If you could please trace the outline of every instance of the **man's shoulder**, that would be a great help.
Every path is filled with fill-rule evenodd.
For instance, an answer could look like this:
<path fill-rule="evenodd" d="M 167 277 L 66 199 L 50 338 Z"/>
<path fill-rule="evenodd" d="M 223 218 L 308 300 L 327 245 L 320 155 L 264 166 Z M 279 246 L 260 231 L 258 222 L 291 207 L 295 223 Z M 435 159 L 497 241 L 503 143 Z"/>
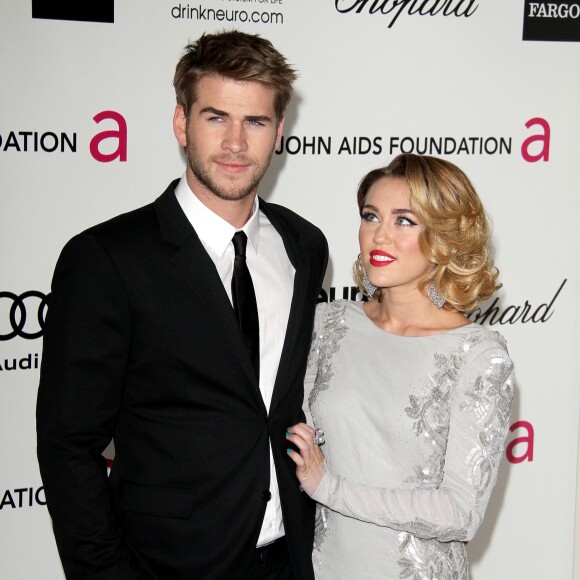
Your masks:
<path fill-rule="evenodd" d="M 142 207 L 122 214 L 88 228 L 75 235 L 64 245 L 58 260 L 59 264 L 76 264 L 86 261 L 96 260 L 99 256 L 108 255 L 108 257 L 130 255 L 135 256 L 145 252 L 145 247 L 151 245 L 147 240 L 155 236 L 153 224 L 155 219 L 152 203 Z"/>
<path fill-rule="evenodd" d="M 154 219 L 154 203 L 149 203 L 143 206 L 115 216 L 105 221 L 92 226 L 80 233 L 79 235 L 91 235 L 99 238 L 104 237 L 115 236 L 135 232 L 140 225 L 144 225 Z"/>
<path fill-rule="evenodd" d="M 145 205 L 118 215 L 111 218 L 105 221 L 92 226 L 78 234 L 75 238 L 82 237 L 93 237 L 103 243 L 116 240 L 133 240 L 141 238 L 145 232 L 159 231 L 156 206 L 162 200 L 167 199 L 172 192 L 175 181 L 173 182 L 158 199 Z"/>

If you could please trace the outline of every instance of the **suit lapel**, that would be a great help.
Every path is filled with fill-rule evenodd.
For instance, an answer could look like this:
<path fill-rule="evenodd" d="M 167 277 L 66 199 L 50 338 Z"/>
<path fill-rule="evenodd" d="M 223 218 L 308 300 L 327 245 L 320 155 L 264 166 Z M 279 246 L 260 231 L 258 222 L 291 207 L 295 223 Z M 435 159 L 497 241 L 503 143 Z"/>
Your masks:
<path fill-rule="evenodd" d="M 306 292 L 310 271 L 310 254 L 300 245 L 298 233 L 290 229 L 272 206 L 260 199 L 260 208 L 264 213 L 281 236 L 288 256 L 295 270 L 293 293 L 286 334 L 275 383 L 270 408 L 270 415 L 274 410 L 290 384 L 291 385 L 301 365 L 291 365 L 294 351 L 293 346 L 300 338 L 301 323 L 306 299 Z"/>
<path fill-rule="evenodd" d="M 187 219 L 177 201 L 174 191 L 179 180 L 175 180 L 155 202 L 154 206 L 159 222 L 162 238 L 176 247 L 175 252 L 170 259 L 196 295 L 202 309 L 207 315 L 209 329 L 215 325 L 224 345 L 233 352 L 252 384 L 251 392 L 266 413 L 264 403 L 259 393 L 256 376 L 246 349 L 229 299 L 213 262 L 207 253 L 195 231 Z"/>

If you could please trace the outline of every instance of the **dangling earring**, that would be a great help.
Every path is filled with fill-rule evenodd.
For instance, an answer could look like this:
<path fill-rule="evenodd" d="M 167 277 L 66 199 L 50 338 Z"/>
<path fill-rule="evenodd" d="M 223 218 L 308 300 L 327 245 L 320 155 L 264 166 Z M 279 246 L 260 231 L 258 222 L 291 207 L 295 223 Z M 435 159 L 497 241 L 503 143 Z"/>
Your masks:
<path fill-rule="evenodd" d="M 377 287 L 372 284 L 369 280 L 368 276 L 366 272 L 364 272 L 364 275 L 362 280 L 362 284 L 368 297 L 372 298 L 377 288 Z"/>
<path fill-rule="evenodd" d="M 427 293 L 428 297 L 438 309 L 442 308 L 446 302 L 438 293 L 435 286 L 435 282 L 432 282 L 429 288 Z"/>

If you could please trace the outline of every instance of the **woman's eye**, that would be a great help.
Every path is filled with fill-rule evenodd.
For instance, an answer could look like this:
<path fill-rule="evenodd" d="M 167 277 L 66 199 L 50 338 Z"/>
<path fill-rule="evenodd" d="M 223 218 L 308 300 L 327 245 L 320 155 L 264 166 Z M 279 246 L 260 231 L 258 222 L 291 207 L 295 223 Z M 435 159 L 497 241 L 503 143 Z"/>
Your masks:
<path fill-rule="evenodd" d="M 416 222 L 405 216 L 398 216 L 395 222 L 397 225 L 408 226 L 412 226 L 417 225 Z"/>
<path fill-rule="evenodd" d="M 365 221 L 373 222 L 374 221 L 378 221 L 378 218 L 374 213 L 370 212 L 364 212 L 361 214 L 361 218 Z"/>

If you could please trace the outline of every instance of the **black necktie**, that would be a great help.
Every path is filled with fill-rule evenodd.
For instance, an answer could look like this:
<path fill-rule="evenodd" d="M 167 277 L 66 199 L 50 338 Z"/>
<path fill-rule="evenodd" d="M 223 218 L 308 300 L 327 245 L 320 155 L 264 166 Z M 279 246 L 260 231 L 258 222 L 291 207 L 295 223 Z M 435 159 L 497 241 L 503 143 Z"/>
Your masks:
<path fill-rule="evenodd" d="M 234 308 L 242 334 L 258 379 L 259 375 L 260 356 L 259 347 L 259 322 L 256 298 L 251 276 L 246 263 L 246 255 L 247 235 L 242 231 L 237 231 L 232 240 L 234 246 L 235 254 L 232 282 L 232 299 Z"/>

